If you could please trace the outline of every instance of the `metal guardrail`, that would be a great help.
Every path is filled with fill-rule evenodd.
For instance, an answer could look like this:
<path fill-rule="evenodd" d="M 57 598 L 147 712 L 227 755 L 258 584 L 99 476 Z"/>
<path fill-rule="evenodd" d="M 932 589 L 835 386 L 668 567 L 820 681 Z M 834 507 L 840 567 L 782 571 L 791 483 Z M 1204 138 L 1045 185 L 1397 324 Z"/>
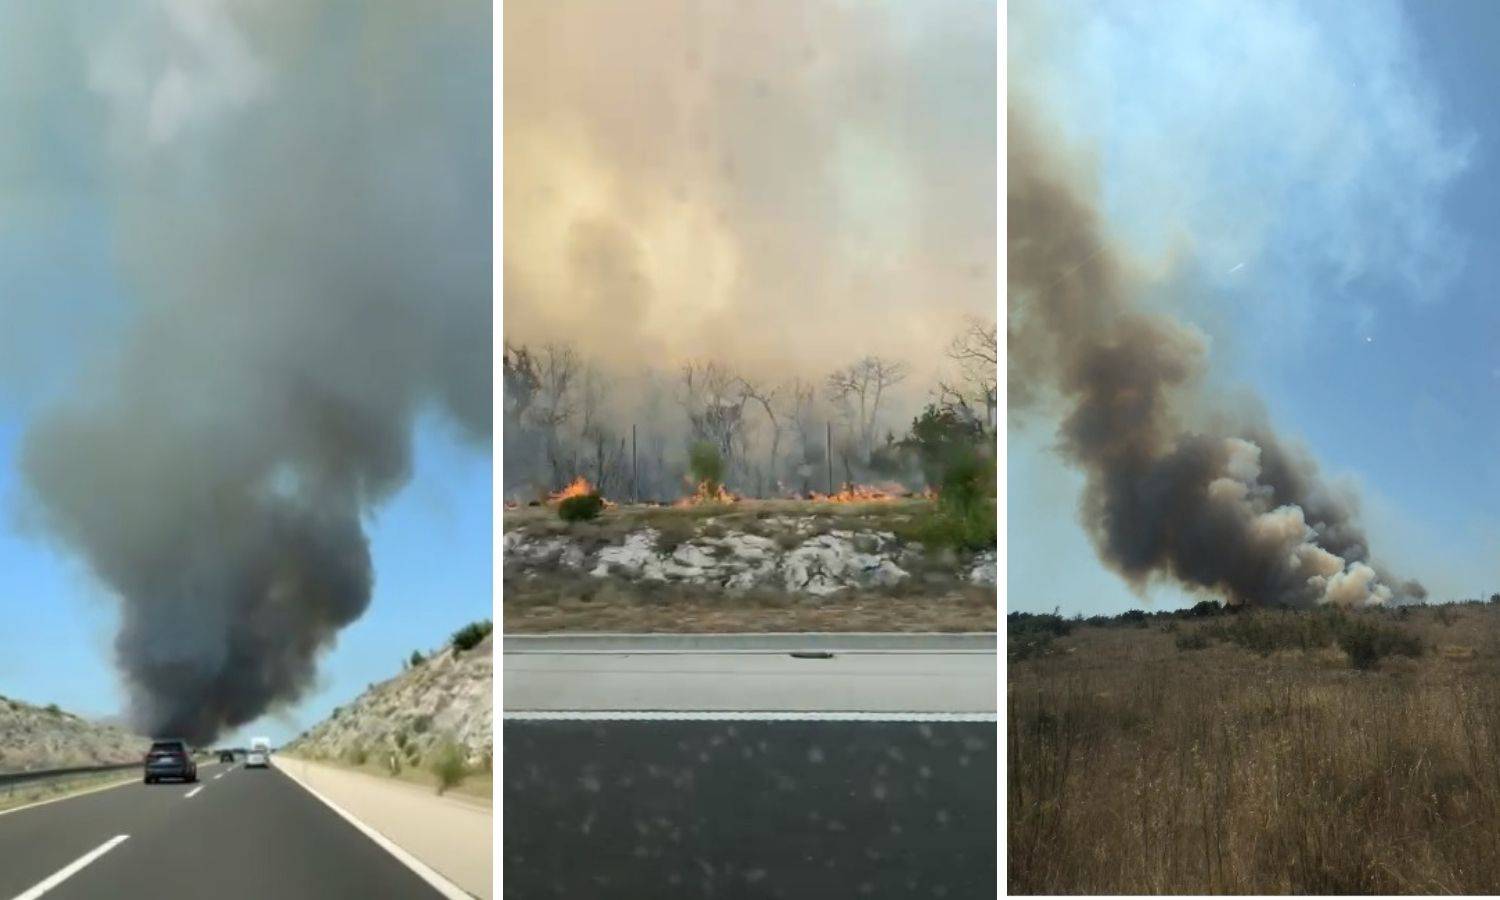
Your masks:
<path fill-rule="evenodd" d="M 34 770 L 11 772 L 0 772 L 0 787 L 11 787 L 22 784 L 62 777 L 119 771 L 141 768 L 142 763 L 138 760 L 133 762 L 92 766 L 86 766 L 39 770 Z"/>

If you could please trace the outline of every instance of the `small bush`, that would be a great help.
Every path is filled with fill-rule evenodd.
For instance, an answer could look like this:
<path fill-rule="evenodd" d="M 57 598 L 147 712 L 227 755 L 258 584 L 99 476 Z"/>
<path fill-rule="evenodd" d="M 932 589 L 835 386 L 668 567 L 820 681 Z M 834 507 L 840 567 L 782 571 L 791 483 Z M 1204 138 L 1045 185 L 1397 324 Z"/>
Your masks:
<path fill-rule="evenodd" d="M 604 500 L 597 492 L 564 499 L 558 506 L 558 515 L 562 520 L 571 522 L 592 520 L 598 517 L 604 509 Z"/>
<path fill-rule="evenodd" d="M 1352 667 L 1363 670 L 1371 668 L 1387 655 L 1420 656 L 1424 649 L 1419 637 L 1408 633 L 1399 627 L 1382 625 L 1377 622 L 1353 618 L 1343 620 L 1338 632 L 1338 645 L 1348 654 Z"/>
<path fill-rule="evenodd" d="M 59 707 L 56 703 L 50 703 L 45 707 L 45 711 L 50 714 L 56 716 L 61 714 L 61 711 Z"/>
<path fill-rule="evenodd" d="M 348 748 L 345 753 L 345 758 L 348 763 L 355 766 L 363 766 L 366 762 L 368 758 L 368 753 L 365 747 L 361 744 L 356 743 Z"/>
<path fill-rule="evenodd" d="M 1042 656 L 1050 652 L 1054 638 L 1053 632 L 1040 631 L 1007 636 L 1007 658 L 1009 662 L 1015 662 Z"/>
<path fill-rule="evenodd" d="M 460 783 L 469 774 L 465 756 L 462 748 L 452 740 L 444 740 L 434 749 L 429 759 L 429 769 L 437 778 L 437 792 L 441 794 L 448 789 Z"/>
<path fill-rule="evenodd" d="M 722 483 L 724 472 L 724 462 L 719 450 L 713 444 L 706 442 L 694 443 L 689 452 L 689 468 L 695 485 L 705 484 L 710 492 L 715 492 Z"/>
<path fill-rule="evenodd" d="M 420 651 L 414 650 L 409 660 L 409 666 L 414 667 L 419 666 L 425 662 L 425 658 Z"/>
<path fill-rule="evenodd" d="M 492 633 L 493 625 L 491 620 L 485 619 L 468 625 L 454 633 L 451 640 L 452 646 L 460 651 L 467 651 L 472 649 L 476 646 L 486 637 Z"/>

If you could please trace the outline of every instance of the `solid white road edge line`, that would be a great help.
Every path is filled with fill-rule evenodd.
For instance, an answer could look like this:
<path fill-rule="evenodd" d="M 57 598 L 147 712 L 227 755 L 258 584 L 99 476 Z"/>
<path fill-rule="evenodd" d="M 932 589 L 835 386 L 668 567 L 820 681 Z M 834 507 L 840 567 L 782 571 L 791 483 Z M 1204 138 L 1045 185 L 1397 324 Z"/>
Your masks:
<path fill-rule="evenodd" d="M 139 783 L 139 775 L 133 775 L 123 780 L 58 797 L 50 798 L 10 809 L 0 810 L 0 816 L 11 814 L 46 805 L 73 799 L 134 783 Z"/>
<path fill-rule="evenodd" d="M 403 849 L 379 832 L 358 819 L 330 799 L 313 788 L 283 765 L 279 765 L 274 768 L 281 772 L 356 828 L 362 833 L 405 865 L 441 894 L 449 900 L 472 900 L 473 896 Z"/>
<path fill-rule="evenodd" d="M 503 711 L 501 719 L 521 721 L 572 720 L 608 721 L 612 720 L 643 721 L 822 721 L 901 722 L 967 722 L 994 723 L 998 721 L 997 713 L 887 712 L 783 711 L 613 711 L 589 710 L 585 711 Z"/>
<path fill-rule="evenodd" d="M 189 799 L 193 797 L 202 791 L 205 787 L 201 785 L 190 791 L 184 795 L 184 799 Z"/>
<path fill-rule="evenodd" d="M 121 843 L 128 839 L 129 835 L 118 835 L 73 862 L 23 893 L 16 896 L 13 900 L 33 900 L 40 897 Z"/>

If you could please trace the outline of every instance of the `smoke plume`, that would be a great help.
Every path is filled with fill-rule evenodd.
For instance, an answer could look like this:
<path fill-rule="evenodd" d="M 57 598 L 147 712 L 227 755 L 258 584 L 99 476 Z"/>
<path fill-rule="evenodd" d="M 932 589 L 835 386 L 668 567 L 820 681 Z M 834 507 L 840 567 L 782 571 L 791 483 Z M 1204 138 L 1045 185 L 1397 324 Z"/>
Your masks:
<path fill-rule="evenodd" d="M 867 353 L 904 361 L 918 382 L 936 377 L 948 342 L 969 315 L 991 316 L 995 293 L 996 7 L 989 3 L 849 4 L 829 2 L 684 4 L 673 0 L 638 0 L 624 4 L 515 3 L 505 6 L 504 212 L 505 334 L 516 342 L 570 341 L 585 357 L 628 373 L 647 363 L 671 372 L 685 361 L 711 357 L 752 375 L 821 377 Z"/>
<path fill-rule="evenodd" d="M 1058 450 L 1087 476 L 1079 514 L 1103 560 L 1138 589 L 1162 576 L 1224 598 L 1231 604 L 1360 605 L 1398 602 L 1426 595 L 1420 583 L 1397 581 L 1371 558 L 1354 496 L 1324 481 L 1312 459 L 1280 439 L 1263 418 L 1204 395 L 1208 342 L 1200 332 L 1147 305 L 1125 259 L 1105 234 L 1084 178 L 1058 162 L 1055 146 L 1025 112 L 1013 111 L 1008 124 L 1009 381 L 1012 407 L 1054 405 L 1061 419 Z"/>
<path fill-rule="evenodd" d="M 137 728 L 203 742 L 302 696 L 313 683 L 318 655 L 367 608 L 375 576 L 364 523 L 410 476 L 414 424 L 428 409 L 442 412 L 482 449 L 491 432 L 490 31 L 488 4 L 299 3 L 165 3 L 132 10 L 86 53 L 91 102 L 109 151 L 94 176 L 105 193 L 128 315 L 117 347 L 82 373 L 68 400 L 40 413 L 24 439 L 23 471 L 43 523 L 119 595 L 122 623 L 115 645 Z"/>

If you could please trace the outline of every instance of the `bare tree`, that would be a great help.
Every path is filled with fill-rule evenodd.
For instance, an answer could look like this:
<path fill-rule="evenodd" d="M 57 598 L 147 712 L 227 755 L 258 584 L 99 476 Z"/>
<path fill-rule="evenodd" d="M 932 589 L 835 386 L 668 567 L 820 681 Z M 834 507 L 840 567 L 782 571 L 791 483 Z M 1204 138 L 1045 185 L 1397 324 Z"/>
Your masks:
<path fill-rule="evenodd" d="M 543 433 L 548 462 L 551 469 L 553 487 L 560 487 L 573 473 L 567 471 L 575 466 L 569 458 L 567 443 L 562 431 L 577 411 L 577 379 L 581 368 L 580 359 L 575 349 L 569 344 L 549 343 L 541 347 L 537 354 L 538 387 L 531 408 L 531 420 Z"/>
<path fill-rule="evenodd" d="M 787 394 L 789 425 L 797 440 L 799 457 L 797 474 L 801 482 L 800 490 L 805 493 L 810 490 L 811 464 L 821 460 L 819 449 L 823 445 L 817 440 L 821 434 L 816 385 L 795 377 L 788 385 Z"/>
<path fill-rule="evenodd" d="M 503 352 L 503 399 L 505 415 L 516 424 L 523 422 L 540 386 L 540 378 L 537 372 L 537 362 L 531 351 L 524 345 L 516 346 L 506 341 Z"/>
<path fill-rule="evenodd" d="M 776 399 L 782 387 L 768 388 L 747 378 L 741 378 L 741 391 L 743 396 L 759 405 L 767 418 L 771 431 L 771 444 L 769 453 L 768 474 L 773 486 L 777 483 L 779 451 L 783 429 L 776 410 Z M 760 492 L 764 496 L 764 484 Z"/>
<path fill-rule="evenodd" d="M 710 443 L 719 451 L 728 469 L 741 459 L 740 449 L 743 439 L 743 412 L 747 399 L 743 392 L 741 380 L 728 368 L 717 362 L 689 362 L 681 367 L 681 392 L 678 399 L 688 416 L 692 440 Z"/>
<path fill-rule="evenodd" d="M 983 421 L 987 430 L 993 430 L 998 400 L 998 347 L 996 322 L 969 316 L 962 331 L 950 343 L 946 356 L 956 364 L 956 379 L 939 381 L 938 391 L 939 403 L 976 421 Z M 976 407 L 983 407 L 982 415 L 977 411 Z"/>
<path fill-rule="evenodd" d="M 881 400 L 886 391 L 905 380 L 909 370 L 904 363 L 875 356 L 869 356 L 830 374 L 827 379 L 827 387 L 830 398 L 848 409 L 857 426 L 860 451 L 867 460 L 873 447 Z"/>

